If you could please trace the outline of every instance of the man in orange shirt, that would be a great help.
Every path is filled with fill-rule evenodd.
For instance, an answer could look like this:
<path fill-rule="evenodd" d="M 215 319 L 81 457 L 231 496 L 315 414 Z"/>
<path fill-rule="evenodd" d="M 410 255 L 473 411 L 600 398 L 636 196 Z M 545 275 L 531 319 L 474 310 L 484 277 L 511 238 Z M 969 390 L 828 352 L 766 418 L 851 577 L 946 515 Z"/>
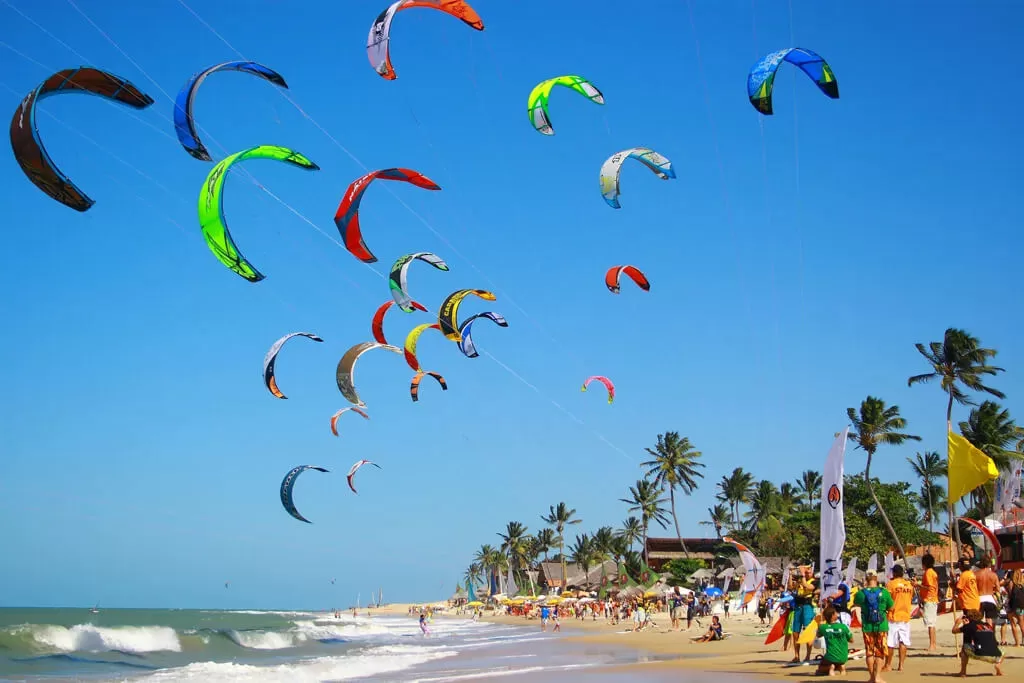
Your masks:
<path fill-rule="evenodd" d="M 895 564 L 892 569 L 892 578 L 885 587 L 892 597 L 893 605 L 888 614 L 889 623 L 888 640 L 888 651 L 882 671 L 891 671 L 893 657 L 898 648 L 899 654 L 897 671 L 903 670 L 908 648 L 911 643 L 911 636 L 910 625 L 912 606 L 912 601 L 915 591 L 913 584 L 904 577 L 904 566 Z"/>
<path fill-rule="evenodd" d="M 920 592 L 920 598 L 922 605 L 922 614 L 923 622 L 928 631 L 929 641 L 928 652 L 937 650 L 936 631 L 938 608 L 938 600 L 939 586 L 937 573 L 934 569 L 935 558 L 929 553 L 925 553 L 922 557 L 923 576 L 918 585 Z"/>
<path fill-rule="evenodd" d="M 995 597 L 1000 591 L 999 578 L 991 566 L 991 560 L 987 557 L 982 559 L 977 563 L 980 568 L 975 574 L 981 611 L 989 625 L 993 626 L 998 613 L 998 609 Z"/>
<path fill-rule="evenodd" d="M 976 576 L 971 567 L 972 560 L 966 558 L 962 558 L 959 565 L 961 573 L 956 585 L 957 591 L 957 599 L 959 606 L 962 611 L 976 610 L 981 612 L 980 602 L 980 598 Z"/>

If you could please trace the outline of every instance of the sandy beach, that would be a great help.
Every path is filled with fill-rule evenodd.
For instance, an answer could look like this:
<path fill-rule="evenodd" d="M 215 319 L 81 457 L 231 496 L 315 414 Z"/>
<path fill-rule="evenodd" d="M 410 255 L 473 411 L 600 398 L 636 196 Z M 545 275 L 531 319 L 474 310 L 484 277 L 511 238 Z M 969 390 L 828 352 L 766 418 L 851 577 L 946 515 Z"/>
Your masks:
<path fill-rule="evenodd" d="M 650 661 L 611 669 L 591 670 L 595 673 L 631 673 L 631 677 L 656 678 L 669 671 L 689 670 L 707 673 L 722 672 L 793 681 L 814 678 L 815 666 L 785 667 L 792 658 L 792 651 L 781 651 L 781 641 L 769 646 L 764 645 L 765 630 L 754 615 L 734 615 L 724 622 L 729 639 L 711 643 L 696 643 L 690 641 L 704 632 L 695 623 L 691 631 L 674 632 L 669 630 L 668 614 L 656 614 L 657 627 L 637 633 L 624 632 L 625 624 L 614 626 L 602 621 L 567 619 L 562 622 L 563 632 L 551 637 L 563 637 L 570 642 L 590 645 L 632 648 L 655 655 Z M 912 622 L 912 645 L 903 671 L 885 672 L 886 681 L 911 680 L 923 676 L 956 676 L 960 667 L 951 630 L 954 617 L 948 614 L 940 616 L 938 626 L 938 653 L 926 653 L 927 633 L 920 618 Z M 1024 648 L 1015 648 L 1011 645 L 1003 648 L 1005 657 L 1003 671 L 1008 680 L 1024 680 Z M 485 621 L 518 626 L 529 624 L 541 630 L 537 620 L 495 615 L 484 617 Z M 849 661 L 847 679 L 867 681 L 867 671 L 863 658 Z M 968 668 L 968 677 L 993 675 L 994 667 L 973 661 Z M 859 629 L 854 629 L 854 642 L 850 647 L 863 648 Z M 1007 636 L 1012 644 L 1012 637 L 1007 629 Z"/>

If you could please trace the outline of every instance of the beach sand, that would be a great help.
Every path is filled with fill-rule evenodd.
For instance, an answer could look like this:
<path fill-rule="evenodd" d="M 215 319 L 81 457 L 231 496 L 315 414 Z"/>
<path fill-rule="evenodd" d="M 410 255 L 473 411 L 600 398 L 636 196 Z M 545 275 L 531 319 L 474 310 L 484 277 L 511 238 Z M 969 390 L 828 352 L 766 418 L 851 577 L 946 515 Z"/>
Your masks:
<path fill-rule="evenodd" d="M 627 665 L 590 670 L 593 675 L 634 680 L 670 680 L 684 670 L 695 672 L 745 674 L 750 678 L 787 680 L 792 681 L 814 679 L 815 666 L 785 667 L 792 658 L 792 650 L 781 651 L 782 640 L 768 646 L 764 645 L 764 630 L 755 615 L 734 615 L 724 622 L 729 638 L 723 641 L 708 643 L 695 643 L 689 639 L 703 635 L 709 619 L 702 619 L 705 628 L 698 628 L 695 622 L 691 631 L 671 632 L 667 613 L 655 614 L 656 627 L 637 633 L 624 632 L 625 624 L 613 626 L 603 621 L 563 619 L 561 634 L 567 641 L 590 647 L 632 648 L 652 655 L 649 660 Z M 960 669 L 952 632 L 953 615 L 940 615 L 937 629 L 939 650 L 933 653 L 925 652 L 928 641 L 926 630 L 920 618 L 912 621 L 912 643 L 903 672 L 885 672 L 882 677 L 887 681 L 915 680 L 922 676 L 955 676 Z M 1005 680 L 1024 681 L 1024 647 L 1016 648 L 1011 645 L 1002 647 L 1005 657 L 1003 668 Z M 487 621 L 517 626 L 532 625 L 540 631 L 539 620 L 494 615 L 483 618 Z M 868 680 L 864 658 L 848 662 L 847 680 Z M 968 677 L 994 675 L 994 666 L 972 660 L 968 668 Z M 859 629 L 853 629 L 855 637 L 850 649 L 864 647 Z M 1012 635 L 1007 628 L 1007 637 L 1012 644 Z"/>

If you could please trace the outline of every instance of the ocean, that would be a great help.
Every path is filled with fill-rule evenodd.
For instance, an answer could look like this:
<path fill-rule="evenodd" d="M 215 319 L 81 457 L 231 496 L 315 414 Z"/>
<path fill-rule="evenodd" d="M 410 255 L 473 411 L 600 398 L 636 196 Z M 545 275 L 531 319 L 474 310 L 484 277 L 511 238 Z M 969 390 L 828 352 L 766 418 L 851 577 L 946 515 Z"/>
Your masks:
<path fill-rule="evenodd" d="M 311 612 L 118 609 L 102 609 L 93 615 L 88 609 L 0 608 L 0 681 L 129 681 L 135 683 L 291 681 L 296 683 L 350 680 L 405 681 L 452 681 L 524 674 L 550 673 L 637 661 L 642 656 L 628 650 L 587 652 L 540 631 L 532 621 L 529 627 L 498 625 L 457 618 L 434 618 L 430 638 L 423 638 L 415 616 L 341 616 Z"/>

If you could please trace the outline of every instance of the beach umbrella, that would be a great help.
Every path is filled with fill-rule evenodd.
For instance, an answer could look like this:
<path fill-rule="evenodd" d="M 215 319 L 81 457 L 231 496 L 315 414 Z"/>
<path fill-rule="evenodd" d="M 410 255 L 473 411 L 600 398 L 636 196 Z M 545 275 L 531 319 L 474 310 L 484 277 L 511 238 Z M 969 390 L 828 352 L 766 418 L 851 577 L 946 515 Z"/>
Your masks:
<path fill-rule="evenodd" d="M 711 598 L 722 597 L 723 593 L 722 589 L 712 586 L 708 586 L 704 591 L 704 593 L 707 597 Z"/>

